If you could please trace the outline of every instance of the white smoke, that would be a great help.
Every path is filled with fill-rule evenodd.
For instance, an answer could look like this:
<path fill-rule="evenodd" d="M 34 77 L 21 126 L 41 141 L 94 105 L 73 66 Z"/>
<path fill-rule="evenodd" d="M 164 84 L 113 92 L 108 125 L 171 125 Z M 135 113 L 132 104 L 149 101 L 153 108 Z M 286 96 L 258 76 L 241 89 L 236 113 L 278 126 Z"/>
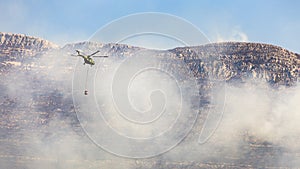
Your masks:
<path fill-rule="evenodd" d="M 194 132 L 187 141 L 178 146 L 165 155 L 167 160 L 180 162 L 188 161 L 201 162 L 210 162 L 216 160 L 224 163 L 227 162 L 237 163 L 237 161 L 243 161 L 243 164 L 248 163 L 254 166 L 271 166 L 275 167 L 286 166 L 294 167 L 300 165 L 296 162 L 290 163 L 291 160 L 296 161 L 298 160 L 295 153 L 300 150 L 299 143 L 300 127 L 298 122 L 300 117 L 300 107 L 299 102 L 300 90 L 299 85 L 294 87 L 284 87 L 280 89 L 271 88 L 266 82 L 250 80 L 243 84 L 228 84 L 226 88 L 226 99 L 224 111 L 221 122 L 210 138 L 205 143 L 197 144 L 197 138 L 200 134 L 199 129 Z M 210 123 L 217 125 L 219 118 L 214 118 Z M 263 154 L 264 161 L 259 161 L 258 156 Z M 199 118 L 198 124 L 204 124 Z M 256 156 L 253 157 L 251 153 Z M 249 158 L 255 158 L 252 160 Z"/>
<path fill-rule="evenodd" d="M 248 42 L 249 40 L 248 35 L 239 27 L 237 26 L 230 29 L 226 29 L 218 30 L 214 33 L 211 40 L 213 41 L 211 42 L 226 42 L 231 41 L 244 42 Z"/>
<path fill-rule="evenodd" d="M 12 155 L 19 165 L 23 165 L 28 168 L 100 168 L 138 168 L 160 160 L 173 162 L 177 164 L 183 162 L 192 161 L 198 163 L 206 162 L 212 160 L 235 162 L 231 159 L 244 160 L 248 158 L 245 152 L 251 151 L 247 138 L 251 137 L 259 143 L 266 142 L 275 147 L 286 149 L 290 152 L 295 152 L 300 149 L 298 138 L 300 134 L 299 119 L 300 108 L 298 103 L 300 99 L 300 91 L 299 87 L 284 88 L 280 90 L 271 89 L 268 84 L 261 82 L 255 83 L 249 80 L 244 85 L 236 84 L 228 85 L 226 89 L 226 101 L 223 118 L 217 130 L 205 144 L 198 144 L 198 139 L 202 123 L 201 118 L 206 116 L 204 111 L 200 114 L 195 127 L 185 140 L 168 152 L 152 159 L 136 160 L 117 157 L 101 149 L 88 138 L 81 129 L 78 122 L 73 121 L 74 112 L 64 112 L 60 115 L 56 115 L 59 110 L 52 110 L 56 116 L 49 116 L 49 122 L 34 129 L 30 126 L 21 126 L 29 123 L 21 119 L 19 124 L 23 129 L 25 136 L 22 141 L 22 146 L 16 146 L 18 151 L 22 151 L 21 156 L 23 161 Z M 91 76 L 96 74 L 97 67 L 90 68 L 89 85 L 92 85 L 93 79 L 96 78 L 96 84 L 101 85 L 94 88 L 88 88 L 89 92 L 88 96 L 83 95 L 86 68 L 77 75 L 82 90 L 78 90 L 78 94 L 84 99 L 90 98 L 94 100 L 94 89 L 99 102 L 107 105 L 98 105 L 105 110 L 113 127 L 120 129 L 121 133 L 134 134 L 145 137 L 149 136 L 167 125 L 162 123 L 155 128 L 151 127 L 145 130 L 139 130 L 134 126 L 130 127 L 124 122 L 113 116 L 114 105 L 110 102 L 111 94 L 109 90 L 116 69 L 120 62 L 111 58 L 102 64 L 101 60 L 95 60 L 102 65 L 98 69 L 107 68 L 102 75 L 99 71 L 97 76 Z M 43 55 L 32 69 L 40 72 L 39 76 L 44 77 L 44 83 L 51 81 L 58 81 L 57 90 L 63 95 L 61 104 L 72 105 L 71 98 L 72 73 L 77 59 L 71 57 L 64 52 L 55 52 Z M 153 103 L 149 94 L 157 83 L 162 82 L 169 87 L 165 77 L 155 73 L 149 73 L 135 79 L 129 88 L 131 101 L 137 110 L 147 110 Z M 12 97 L 23 98 L 20 102 L 25 103 L 35 95 L 28 90 L 24 90 L 24 86 L 28 87 L 36 81 L 19 72 L 11 72 L 12 77 L 6 77 L 10 79 L 15 76 L 14 82 L 6 88 L 8 95 Z M 272 166 L 285 166 L 291 158 L 298 158 L 294 156 L 283 155 L 274 153 L 274 155 L 281 156 L 279 165 L 275 158 L 269 161 L 273 164 L 263 163 Z M 173 107 L 178 106 L 177 87 L 172 82 L 168 94 L 173 94 L 167 99 Z M 20 117 L 29 120 L 34 125 L 39 122 L 37 116 L 41 110 L 33 109 Z M 112 145 L 117 149 L 129 151 L 128 146 L 132 148 L 130 142 L 121 143 L 117 140 L 113 140 Z M 5 158 L 0 167 L 5 168 L 15 165 Z M 92 108 L 96 105 L 93 101 L 81 107 Z M 190 113 L 190 105 L 187 105 L 182 113 Z M 109 138 L 111 133 L 100 133 Z M 14 133 L 17 138 L 20 133 Z M 111 66 L 102 67 L 106 64 Z M 190 101 L 186 100 L 185 105 Z M 99 122 L 96 118 L 94 122 Z M 9 155 L 4 153 L 1 155 Z"/>
<path fill-rule="evenodd" d="M 296 148 L 300 148 L 297 143 L 297 137 L 300 133 L 298 122 L 300 115 L 300 105 L 298 104 L 300 91 L 299 87 L 288 88 L 281 90 L 270 89 L 268 84 L 247 84 L 241 88 L 232 86 L 228 87 L 226 94 L 227 98 L 226 102 L 226 106 L 223 119 L 220 126 L 220 130 L 226 132 L 227 130 L 229 136 L 235 135 L 246 131 L 250 134 L 255 136 L 258 140 L 270 142 L 275 145 L 293 149 Z"/>

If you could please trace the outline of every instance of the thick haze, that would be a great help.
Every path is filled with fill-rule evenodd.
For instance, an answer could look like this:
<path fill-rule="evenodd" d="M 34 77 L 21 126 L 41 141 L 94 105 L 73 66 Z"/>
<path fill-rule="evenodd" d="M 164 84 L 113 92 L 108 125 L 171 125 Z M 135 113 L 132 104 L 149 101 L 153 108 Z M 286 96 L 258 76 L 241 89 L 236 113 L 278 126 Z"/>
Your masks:
<path fill-rule="evenodd" d="M 269 0 L 261 1 L 257 0 L 251 1 L 199 1 L 195 0 L 191 1 L 174 1 L 168 0 L 164 1 L 154 0 L 139 1 L 135 0 L 118 1 L 92 0 L 82 2 L 80 1 L 37 1 L 31 0 L 27 1 L 19 0 L 12 0 L 10 1 L 0 1 L 0 5 L 2 10 L 0 27 L 0 31 L 6 32 L 19 33 L 41 37 L 61 45 L 71 42 L 86 40 L 101 27 L 110 22 L 123 16 L 139 12 L 162 12 L 172 14 L 183 18 L 189 21 L 199 28 L 212 41 L 245 41 L 269 43 L 281 46 L 298 53 L 300 52 L 300 48 L 298 44 L 300 37 L 300 20 L 298 16 L 298 10 L 300 6 L 299 1 L 291 1 Z"/>
<path fill-rule="evenodd" d="M 166 162 L 173 162 L 177 164 L 182 162 L 203 163 L 223 162 L 252 165 L 254 168 L 271 166 L 269 167 L 288 166 L 299 167 L 299 160 L 296 154 L 300 150 L 299 143 L 300 127 L 298 122 L 300 118 L 299 96 L 300 92 L 299 87 L 283 88 L 278 91 L 270 88 L 266 82 L 250 80 L 243 84 L 237 83 L 228 84 L 226 90 L 226 99 L 223 118 L 216 131 L 209 140 L 201 144 L 197 143 L 201 127 L 201 119 L 197 120 L 193 130 L 184 141 L 167 153 L 153 158 L 135 160 L 130 158 L 123 158 L 110 154 L 97 146 L 84 134 L 79 125 L 73 122 L 68 116 L 74 116 L 74 112 L 64 112 L 59 116 L 51 116 L 57 109 L 49 110 L 50 116 L 46 123 L 40 126 L 36 111 L 43 111 L 45 107 L 29 109 L 26 113 L 21 115 L 22 119 L 30 120 L 30 124 L 20 120 L 21 133 L 13 133 L 8 137 L 17 138 L 24 134 L 22 145 L 7 148 L 5 153 L 10 152 L 12 161 L 5 157 L 1 158 L 2 162 L 0 167 L 9 168 L 15 165 L 14 158 L 26 168 L 61 168 L 100 168 L 142 168 L 150 164 L 154 168 L 163 167 Z M 176 84 L 165 81 L 166 77 L 158 72 L 149 72 L 143 76 L 137 76 L 131 83 L 128 96 L 136 110 L 148 110 L 151 106 L 160 105 L 152 100 L 152 95 L 159 86 L 163 90 L 168 89 L 165 101 L 170 103 L 170 110 L 173 111 L 172 106 L 178 106 L 178 92 Z M 95 88 L 99 107 L 106 112 L 111 126 L 127 136 L 134 134 L 143 137 L 148 137 L 170 124 L 159 123 L 156 128 L 152 126 L 145 129 L 128 125 L 117 118 L 112 110 L 115 105 L 110 103 L 111 95 L 108 90 L 100 91 L 104 88 L 109 87 L 114 74 L 115 66 L 108 66 L 106 71 L 101 73 L 101 68 L 105 68 L 105 64 L 113 65 L 119 62 L 111 58 L 99 67 L 99 75 L 88 78 L 96 78 L 96 82 L 99 86 Z M 41 93 L 50 93 L 56 90 L 63 96 L 64 104 L 72 105 L 70 91 L 71 76 L 67 73 L 63 76 L 65 67 L 76 63 L 76 58 L 68 59 L 67 51 L 42 55 L 37 61 L 37 65 L 34 69 L 41 72 L 38 77 L 42 77 L 42 84 L 49 83 L 49 80 L 58 84 L 60 88 L 45 88 Z M 24 90 L 27 92 L 21 92 L 24 88 L 32 85 L 36 80 L 31 80 L 27 73 L 12 72 L 8 80 L 13 77 L 17 77 L 12 85 L 7 86 L 6 92 L 9 97 L 16 98 L 23 98 L 18 100 L 18 105 L 26 105 L 27 101 L 35 95 L 32 90 Z M 123 153 L 137 153 L 131 150 L 137 146 L 131 142 L 121 142 L 117 138 L 109 142 L 108 148 L 114 148 L 114 151 L 119 150 Z M 77 91 L 84 104 L 74 105 L 88 111 L 95 109 L 95 103 L 83 100 L 94 99 L 93 88 L 89 88 L 90 96 L 84 97 L 83 88 Z M 113 132 L 103 132 L 102 127 L 107 123 L 100 123 L 95 119 L 91 118 L 98 127 L 91 128 L 100 133 L 100 141 L 112 137 Z M 79 86 L 83 87 L 85 76 L 85 68 L 80 60 L 79 64 L 83 69 L 77 74 Z M 122 76 L 126 76 L 128 69 L 133 69 L 143 63 L 139 62 L 136 66 L 130 64 L 124 67 L 117 67 L 123 72 Z M 191 108 L 187 106 L 182 113 L 190 116 Z M 172 121 L 172 111 L 171 115 L 161 119 L 167 122 Z M 121 80 L 116 84 L 121 86 L 128 83 Z M 174 138 L 182 137 L 175 129 Z M 90 121 L 83 123 L 86 127 L 92 127 Z M 20 162 L 15 152 L 24 159 Z M 205 111 L 198 115 L 205 118 Z M 187 105 L 187 100 L 183 100 L 182 104 Z M 161 95 L 153 95 L 157 100 Z M 157 149 L 151 149 L 140 152 L 152 151 Z M 182 128 L 188 123 L 181 123 Z M 16 110 L 23 107 L 15 106 Z M 145 148 L 150 147 L 146 143 Z M 157 82 L 162 82 L 162 86 Z M 186 89 L 181 92 L 186 93 Z M 213 121 L 211 123 L 218 123 Z"/>
<path fill-rule="evenodd" d="M 163 12 L 172 14 L 188 20 L 200 29 L 212 42 L 219 41 L 251 41 L 275 44 L 296 52 L 300 53 L 299 41 L 300 37 L 300 22 L 298 11 L 300 5 L 299 1 L 254 1 L 248 2 L 232 1 L 228 2 L 218 1 L 211 2 L 207 1 L 174 2 L 170 0 L 164 1 L 136 1 L 132 0 L 124 1 L 86 1 L 82 3 L 75 1 L 33 1 L 13 0 L 9 1 L 0 1 L 2 11 L 1 16 L 0 31 L 25 34 L 40 37 L 61 45 L 76 41 L 83 41 L 88 39 L 101 27 L 113 20 L 126 15 L 138 12 Z M 300 127 L 299 87 L 278 91 L 271 90 L 268 85 L 263 82 L 249 82 L 242 85 L 233 84 L 227 88 L 225 109 L 222 120 L 214 135 L 204 144 L 198 144 L 199 130 L 193 132 L 184 143 L 162 156 L 144 160 L 145 161 L 173 161 L 178 162 L 187 161 L 204 162 L 225 161 L 252 164 L 249 156 L 258 154 L 263 160 L 252 165 L 259 164 L 266 166 L 295 166 L 299 167 L 297 153 L 287 154 L 300 151 L 299 143 Z M 30 168 L 76 168 L 127 168 L 141 168 L 135 160 L 121 158 L 114 156 L 98 147 L 81 131 L 76 131 L 72 125 L 69 118 L 54 116 L 41 129 L 47 134 L 29 132 L 36 123 L 27 126 L 21 121 L 19 125 L 26 129 L 24 131 L 26 147 L 8 149 L 22 154 L 26 157 L 24 166 Z M 61 53 L 57 52 L 51 55 L 42 55 L 38 63 L 51 68 L 47 69 L 36 67 L 46 84 L 55 78 L 60 87 L 59 93 L 63 95 L 63 99 L 70 101 L 71 85 L 72 77 L 62 73 L 62 69 L 76 62 L 76 59 L 70 60 L 65 52 Z M 10 79 L 11 85 L 6 86 L 8 97 L 19 98 L 20 105 L 26 105 L 28 99 L 32 98 L 34 94 L 29 90 L 24 90 L 24 86 L 30 86 L 36 81 L 31 79 L 24 73 L 12 72 L 12 77 L 17 77 L 16 80 Z M 140 94 L 133 93 L 136 109 L 148 109 L 150 105 L 149 100 L 143 100 L 138 98 L 149 98 L 149 92 L 143 90 Z M 246 138 L 254 135 L 257 141 L 272 145 L 261 152 L 252 152 Z M 142 76 L 137 83 L 131 84 L 136 88 L 152 90 L 153 85 L 146 86 Z M 13 166 L 17 157 L 13 156 L 12 161 L 2 158 L 5 163 L 0 163 L 0 168 Z M 20 116 L 30 120 L 36 119 L 36 114 L 24 115 Z M 161 75 L 151 79 L 153 83 L 161 80 Z M 278 149 L 283 149 L 284 153 L 273 151 L 272 146 Z M 116 128 L 125 124 L 123 123 L 115 123 Z M 119 148 L 118 141 L 114 140 L 114 145 Z M 102 78 L 110 78 L 112 74 L 108 74 Z M 175 92 L 176 87 L 172 87 L 170 93 Z M 269 154 L 275 155 L 267 161 Z M 171 101 L 172 105 L 176 101 L 175 97 Z M 96 106 L 90 103 L 87 107 Z M 111 96 L 104 92 L 105 97 Z M 17 138 L 19 133 L 14 133 Z M 158 128 L 165 126 L 161 124 Z"/>

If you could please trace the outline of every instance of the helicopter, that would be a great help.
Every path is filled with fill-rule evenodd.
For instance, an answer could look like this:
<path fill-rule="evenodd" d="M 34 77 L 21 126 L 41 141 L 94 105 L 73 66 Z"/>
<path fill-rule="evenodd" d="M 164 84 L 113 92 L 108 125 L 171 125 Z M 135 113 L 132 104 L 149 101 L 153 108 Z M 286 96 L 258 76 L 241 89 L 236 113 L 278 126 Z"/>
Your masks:
<path fill-rule="evenodd" d="M 99 50 L 89 55 L 87 55 L 81 54 L 81 51 L 77 50 L 76 49 L 77 55 L 71 55 L 74 56 L 78 56 L 83 58 L 84 60 L 84 64 L 83 62 L 84 66 L 86 64 L 92 65 L 91 66 L 95 65 L 95 62 L 92 57 L 109 57 L 104 55 L 102 56 L 93 56 L 96 54 L 101 51 L 99 51 Z"/>
<path fill-rule="evenodd" d="M 99 51 L 99 50 L 89 55 L 87 55 L 81 54 L 81 51 L 77 50 L 76 49 L 77 55 L 71 55 L 74 56 L 78 56 L 83 58 L 84 60 L 84 61 L 83 65 L 87 64 L 91 66 L 91 68 L 94 64 L 95 66 L 95 62 L 92 57 L 109 57 L 104 55 L 102 56 L 95 56 L 95 54 L 96 54 L 101 51 Z M 84 95 L 88 95 L 88 91 L 87 89 L 84 91 Z M 85 88 L 87 88 L 87 77 L 86 76 Z M 88 73 L 89 69 L 87 69 L 87 75 L 88 77 Z"/>

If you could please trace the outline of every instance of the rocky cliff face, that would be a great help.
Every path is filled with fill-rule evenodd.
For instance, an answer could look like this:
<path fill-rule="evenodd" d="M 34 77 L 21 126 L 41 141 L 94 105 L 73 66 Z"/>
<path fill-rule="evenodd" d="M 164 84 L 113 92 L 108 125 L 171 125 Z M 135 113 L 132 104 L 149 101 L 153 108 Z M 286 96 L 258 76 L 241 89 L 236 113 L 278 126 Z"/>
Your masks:
<path fill-rule="evenodd" d="M 299 79 L 300 63 L 300 55 L 289 51 L 280 47 L 267 44 L 239 42 L 225 42 L 221 43 L 209 44 L 201 46 L 182 48 L 177 48 L 170 51 L 174 52 L 179 57 L 183 57 L 184 59 L 198 75 L 203 78 L 205 74 L 204 72 L 210 72 L 212 77 L 219 79 L 224 79 L 227 81 L 234 81 L 238 80 L 243 81 L 250 78 L 257 78 L 264 79 L 271 84 L 284 85 L 291 85 Z"/>
<path fill-rule="evenodd" d="M 159 156 L 152 159 L 139 159 L 135 160 L 125 159 L 103 155 L 108 153 L 103 151 L 94 145 L 83 132 L 81 128 L 75 112 L 72 97 L 72 84 L 73 68 L 77 58 L 69 56 L 76 49 L 82 49 L 87 53 L 99 50 L 101 55 L 108 55 L 117 60 L 121 60 L 139 51 L 146 49 L 120 44 L 104 44 L 89 42 L 74 43 L 59 47 L 45 40 L 21 35 L 0 33 L 0 138 L 0 168 L 33 168 L 31 163 L 35 163 L 35 168 L 50 166 L 47 168 L 100 168 L 98 167 L 111 168 L 122 163 L 121 168 L 266 168 L 299 167 L 300 165 L 296 162 L 292 165 L 279 164 L 279 156 L 296 161 L 299 151 L 290 151 L 270 142 L 263 140 L 258 140 L 255 134 L 246 134 L 242 144 L 238 148 L 243 154 L 235 155 L 226 153 L 226 147 L 221 147 L 215 152 L 208 152 L 210 157 L 204 160 L 198 160 L 200 157 L 187 153 L 191 160 L 186 161 L 170 160 L 166 157 Z M 164 51 L 155 51 L 166 58 L 165 63 L 170 58 L 174 57 L 182 59 L 188 66 L 192 70 L 193 74 L 202 85 L 200 94 L 204 95 L 201 105 L 209 105 L 210 92 L 211 86 L 205 81 L 210 78 L 223 80 L 229 83 L 234 82 L 243 83 L 247 80 L 262 79 L 272 86 L 295 86 L 299 80 L 300 55 L 289 51 L 277 46 L 257 43 L 225 42 L 192 47 L 182 47 Z M 197 140 L 201 125 L 190 134 L 192 138 Z M 188 142 L 193 139 L 189 137 L 184 141 Z M 197 121 L 203 121 L 201 115 Z"/>
<path fill-rule="evenodd" d="M 300 55 L 277 46 L 267 44 L 239 42 L 226 42 L 220 43 L 210 44 L 192 47 L 182 47 L 168 50 L 176 55 L 176 57 L 182 58 L 189 66 L 193 70 L 196 77 L 201 78 L 207 77 L 210 71 L 210 77 L 224 79 L 227 81 L 242 81 L 251 78 L 257 78 L 264 79 L 272 84 L 281 85 L 291 85 L 299 80 L 299 76 Z M 90 51 L 99 50 L 105 55 L 128 56 L 142 48 L 119 44 L 104 44 L 89 42 L 84 42 L 66 45 L 60 49 L 57 45 L 46 40 L 18 34 L 4 33 L 0 33 L 0 57 L 2 64 L 6 63 L 18 65 L 21 64 L 20 60 L 24 57 L 30 57 L 45 53 L 50 50 L 61 50 L 71 52 L 75 49 L 87 49 Z"/>
<path fill-rule="evenodd" d="M 182 47 L 169 50 L 173 55 L 168 57 L 176 57 L 180 58 L 186 62 L 194 73 L 195 77 L 202 79 L 209 78 L 223 79 L 228 82 L 233 81 L 238 81 L 242 82 L 248 79 L 254 78 L 255 79 L 264 79 L 271 84 L 276 85 L 285 85 L 289 86 L 298 81 L 300 74 L 299 75 L 300 67 L 300 55 L 296 53 L 287 50 L 281 47 L 268 44 L 240 42 L 224 42 L 222 43 L 216 43 L 192 47 Z M 100 50 L 105 55 L 128 56 L 142 48 L 119 44 L 100 44 L 89 42 L 84 42 L 82 43 L 72 44 L 66 45 L 63 49 L 67 50 L 84 48 L 91 51 Z"/>
<path fill-rule="evenodd" d="M 59 47 L 56 45 L 46 40 L 29 36 L 18 34 L 4 33 L 0 32 L 0 57 L 7 57 L 10 59 L 15 59 L 20 57 L 29 56 L 35 56 L 36 54 L 44 52 L 50 49 L 56 49 Z"/>

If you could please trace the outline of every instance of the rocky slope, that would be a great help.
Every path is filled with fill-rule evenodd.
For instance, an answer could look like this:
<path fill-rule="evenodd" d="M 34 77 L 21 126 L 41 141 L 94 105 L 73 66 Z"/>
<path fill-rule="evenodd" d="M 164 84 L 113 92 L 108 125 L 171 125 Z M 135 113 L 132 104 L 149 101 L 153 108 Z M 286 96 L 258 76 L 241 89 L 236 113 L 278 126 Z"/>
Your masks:
<path fill-rule="evenodd" d="M 289 51 L 280 47 L 267 44 L 256 43 L 236 42 L 224 42 L 191 47 L 182 47 L 168 50 L 176 55 L 176 57 L 182 58 L 190 67 L 194 72 L 197 77 L 205 78 L 208 74 L 206 74 L 210 71 L 210 76 L 228 81 L 233 80 L 240 80 L 251 77 L 252 78 L 262 78 L 269 82 L 274 84 L 291 85 L 299 79 L 299 73 L 300 55 Z M 38 38 L 18 34 L 4 33 L 0 33 L 0 58 L 2 63 L 21 64 L 13 61 L 20 61 L 20 58 L 36 56 L 44 53 L 50 50 L 59 50 L 71 52 L 75 49 L 83 49 L 91 51 L 96 50 L 100 50 L 104 55 L 129 56 L 141 48 L 118 44 L 104 44 L 89 42 L 84 42 L 73 44 L 68 44 L 61 48 L 51 42 Z"/>
<path fill-rule="evenodd" d="M 1 50 L 0 53 L 0 57 L 10 56 L 9 57 L 9 59 L 12 59 L 25 56 L 33 56 L 39 53 L 49 50 L 49 49 L 58 48 L 58 46 L 46 40 L 29 36 L 18 34 L 4 33 L 0 32 L 0 46 Z"/>
<path fill-rule="evenodd" d="M 20 34 L 4 33 L 0 32 L 0 64 L 1 70 L 0 68 L 0 73 L 4 73 L 6 69 L 12 66 L 21 66 L 22 62 L 26 62 L 26 60 L 28 60 L 32 59 L 32 57 L 43 54 L 44 53 L 51 49 L 58 49 L 59 47 L 53 43 L 49 42 L 49 41 L 38 38 L 33 37 Z"/>
<path fill-rule="evenodd" d="M 261 78 L 273 84 L 291 85 L 299 79 L 299 73 L 300 55 L 289 51 L 280 47 L 267 44 L 239 42 L 225 42 L 223 43 L 207 44 L 207 45 L 185 48 L 177 48 L 170 51 L 174 52 L 178 57 L 183 57 L 186 62 L 191 64 L 193 68 L 199 76 L 203 76 L 199 70 L 207 71 L 210 70 L 213 77 L 223 79 L 227 81 L 234 80 L 242 80 L 246 78 Z M 218 58 L 213 60 L 212 58 Z M 203 64 L 203 67 L 199 66 Z"/>
<path fill-rule="evenodd" d="M 120 60 L 144 49 L 122 44 L 105 44 L 89 42 L 85 42 L 70 44 L 60 47 L 50 42 L 37 38 L 14 34 L 0 33 L 0 146 L 0 168 L 50 168 L 100 168 L 98 167 L 111 168 L 117 165 L 121 168 L 268 168 L 286 168 L 299 167 L 298 158 L 299 150 L 291 151 L 277 145 L 277 144 L 256 138 L 255 134 L 246 134 L 238 148 L 243 153 L 238 155 L 231 154 L 226 152 L 230 147 L 220 147 L 214 152 L 210 152 L 207 158 L 199 160 L 201 156 L 194 156 L 186 151 L 184 155 L 190 160 L 180 157 L 169 160 L 166 155 L 148 159 L 139 159 L 133 160 L 110 156 L 107 152 L 101 150 L 90 141 L 81 128 L 74 109 L 71 86 L 74 67 L 77 58 L 72 58 L 69 54 L 73 53 L 76 48 L 89 52 L 100 50 L 100 54 L 107 55 Z M 226 42 L 190 47 L 182 47 L 164 51 L 156 51 L 166 58 L 165 63 L 175 58 L 180 58 L 187 64 L 201 85 L 202 106 L 209 106 L 211 83 L 206 83 L 208 79 L 223 80 L 229 84 L 234 83 L 244 83 L 248 80 L 262 79 L 275 88 L 282 86 L 295 86 L 299 81 L 300 55 L 289 51 L 280 47 L 267 44 L 253 43 Z M 197 139 L 202 124 L 198 124 L 185 141 L 187 146 L 193 140 Z M 283 163 L 279 160 L 281 156 L 288 160 L 292 159 L 290 164 Z M 201 123 L 203 115 L 196 120 Z"/>

